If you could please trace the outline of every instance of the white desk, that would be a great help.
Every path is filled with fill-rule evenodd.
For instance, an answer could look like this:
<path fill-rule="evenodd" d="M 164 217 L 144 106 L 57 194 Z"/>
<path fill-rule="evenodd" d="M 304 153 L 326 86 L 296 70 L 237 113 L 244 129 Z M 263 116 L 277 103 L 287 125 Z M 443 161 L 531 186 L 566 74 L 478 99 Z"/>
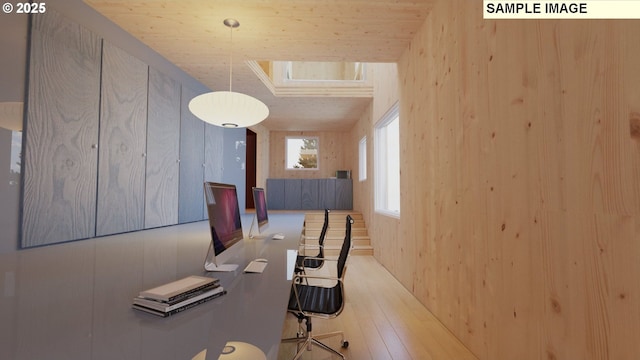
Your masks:
<path fill-rule="evenodd" d="M 208 273 L 203 270 L 203 262 L 210 239 L 207 221 L 19 251 L 14 254 L 0 255 L 0 262 L 5 275 L 4 296 L 0 295 L 0 359 L 190 359 L 206 348 L 208 359 L 217 359 L 226 341 L 249 342 L 259 347 L 271 359 L 276 359 L 291 285 L 287 272 L 287 250 L 297 249 L 304 219 L 302 214 L 284 214 L 270 213 L 270 226 L 266 234 L 284 233 L 285 240 L 261 240 L 245 239 L 245 254 L 235 262 L 240 265 L 235 273 Z M 165 283 L 192 274 L 205 274 L 219 278 L 229 294 L 167 318 L 161 318 L 131 309 L 132 298 L 141 290 Z M 262 274 L 246 274 L 242 272 L 247 263 L 257 257 L 268 258 L 268 266 Z M 243 226 L 247 235 L 251 220 L 248 215 L 243 215 Z"/>

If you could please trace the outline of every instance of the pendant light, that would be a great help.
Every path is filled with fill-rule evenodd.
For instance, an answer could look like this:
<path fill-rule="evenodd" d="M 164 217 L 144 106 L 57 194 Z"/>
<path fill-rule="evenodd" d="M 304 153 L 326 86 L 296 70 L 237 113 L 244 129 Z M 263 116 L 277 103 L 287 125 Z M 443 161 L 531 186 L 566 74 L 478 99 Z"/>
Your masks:
<path fill-rule="evenodd" d="M 269 114 L 269 109 L 263 102 L 251 96 L 245 94 L 232 91 L 232 59 L 233 51 L 231 49 L 230 54 L 229 87 L 229 91 L 218 91 L 205 93 L 195 97 L 189 102 L 189 109 L 195 116 L 208 123 L 219 126 L 232 128 L 241 127 L 248 127 L 256 124 L 264 120 Z M 233 29 L 239 27 L 239 22 L 234 19 L 224 19 L 223 24 L 231 29 L 231 48 L 233 43 Z"/>

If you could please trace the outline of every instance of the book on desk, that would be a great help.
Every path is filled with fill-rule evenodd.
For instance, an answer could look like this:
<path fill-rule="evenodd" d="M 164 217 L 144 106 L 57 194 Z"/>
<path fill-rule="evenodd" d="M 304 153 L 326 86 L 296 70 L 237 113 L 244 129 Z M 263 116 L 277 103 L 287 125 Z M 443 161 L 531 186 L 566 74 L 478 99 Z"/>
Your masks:
<path fill-rule="evenodd" d="M 141 291 L 138 296 L 134 298 L 132 306 L 134 309 L 160 316 L 165 317 L 175 314 L 226 294 L 226 290 L 219 284 L 219 279 L 194 275 L 147 290 Z"/>

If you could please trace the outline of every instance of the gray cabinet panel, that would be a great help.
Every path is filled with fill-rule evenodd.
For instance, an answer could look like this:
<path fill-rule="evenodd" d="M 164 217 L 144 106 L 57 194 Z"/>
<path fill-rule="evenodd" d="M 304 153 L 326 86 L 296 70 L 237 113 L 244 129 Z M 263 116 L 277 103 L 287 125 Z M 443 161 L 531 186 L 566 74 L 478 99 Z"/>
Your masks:
<path fill-rule="evenodd" d="M 147 114 L 148 66 L 143 62 L 105 41 L 103 45 L 101 111 L 100 128 L 99 167 L 96 235 L 105 235 L 142 229 L 144 224 L 144 192 L 146 163 L 145 158 L 146 146 Z"/>
<path fill-rule="evenodd" d="M 178 220 L 179 153 L 180 139 L 180 99 L 181 87 L 179 83 L 154 68 L 149 68 L 149 75 L 147 146 L 147 153 L 145 197 L 145 228 L 149 228 L 176 224 Z"/>
<path fill-rule="evenodd" d="M 233 129 L 220 127 L 205 123 L 205 181 L 219 182 L 236 185 L 238 200 L 242 207 L 245 202 L 245 185 L 246 172 L 245 168 L 246 150 L 246 128 L 241 128 Z M 204 208 L 205 214 L 205 218 L 207 216 L 206 203 Z"/>
<path fill-rule="evenodd" d="M 188 104 L 191 99 L 196 96 L 195 92 L 183 86 L 182 88 L 181 101 L 180 142 L 180 170 L 179 193 L 179 222 L 183 223 L 203 220 L 205 218 L 204 205 L 204 192 L 203 188 L 204 174 L 204 139 L 205 129 L 204 122 L 194 116 L 188 109 Z"/>
<path fill-rule="evenodd" d="M 280 210 L 285 209 L 284 198 L 285 187 L 285 183 L 284 179 L 267 179 L 267 189 L 266 187 L 267 203 L 268 209 L 275 210 Z"/>
<path fill-rule="evenodd" d="M 351 179 L 267 179 L 267 200 L 269 209 L 276 210 L 284 209 L 289 210 L 315 210 L 330 209 L 351 210 L 353 207 L 353 192 Z"/>
<path fill-rule="evenodd" d="M 301 179 L 285 179 L 285 190 L 284 195 L 285 209 L 301 209 L 302 205 L 301 196 L 301 187 L 302 183 Z"/>
<path fill-rule="evenodd" d="M 336 184 L 335 179 L 319 179 L 319 199 L 318 204 L 320 209 L 336 209 L 335 193 L 336 189 L 335 184 Z"/>
<path fill-rule="evenodd" d="M 335 179 L 336 186 L 335 197 L 336 209 L 349 210 L 353 208 L 352 202 L 353 204 L 352 185 L 352 179 Z"/>
<path fill-rule="evenodd" d="M 211 182 L 222 182 L 223 162 L 223 153 L 224 149 L 223 140 L 224 142 L 222 128 L 204 122 L 205 129 L 204 148 L 204 181 Z M 208 218 L 208 212 L 206 203 L 202 205 L 205 218 Z"/>
<path fill-rule="evenodd" d="M 204 157 L 205 161 L 205 169 L 204 175 L 205 181 L 218 182 L 222 182 L 223 178 L 224 144 L 224 137 L 223 128 L 211 124 L 205 123 Z"/>
<path fill-rule="evenodd" d="M 319 179 L 301 179 L 301 209 L 306 210 L 311 210 L 319 208 Z"/>
<path fill-rule="evenodd" d="M 222 182 L 236 185 L 238 199 L 241 209 L 244 209 L 246 194 L 246 128 L 220 128 L 223 132 Z"/>
<path fill-rule="evenodd" d="M 51 10 L 32 18 L 32 25 L 26 127 L 25 125 L 23 210 L 21 243 L 23 247 L 35 246 L 91 237 L 95 236 L 95 213 L 97 158 L 98 128 L 99 117 L 101 40 L 98 36 Z"/>

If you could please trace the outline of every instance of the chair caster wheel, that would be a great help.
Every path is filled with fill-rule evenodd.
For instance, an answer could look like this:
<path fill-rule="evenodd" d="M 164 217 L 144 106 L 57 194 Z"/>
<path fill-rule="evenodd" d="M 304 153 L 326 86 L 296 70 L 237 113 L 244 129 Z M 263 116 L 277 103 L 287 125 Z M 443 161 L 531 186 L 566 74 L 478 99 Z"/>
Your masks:
<path fill-rule="evenodd" d="M 346 349 L 347 347 L 348 349 L 349 343 L 349 342 L 345 340 L 343 341 L 342 342 L 341 347 Z"/>

